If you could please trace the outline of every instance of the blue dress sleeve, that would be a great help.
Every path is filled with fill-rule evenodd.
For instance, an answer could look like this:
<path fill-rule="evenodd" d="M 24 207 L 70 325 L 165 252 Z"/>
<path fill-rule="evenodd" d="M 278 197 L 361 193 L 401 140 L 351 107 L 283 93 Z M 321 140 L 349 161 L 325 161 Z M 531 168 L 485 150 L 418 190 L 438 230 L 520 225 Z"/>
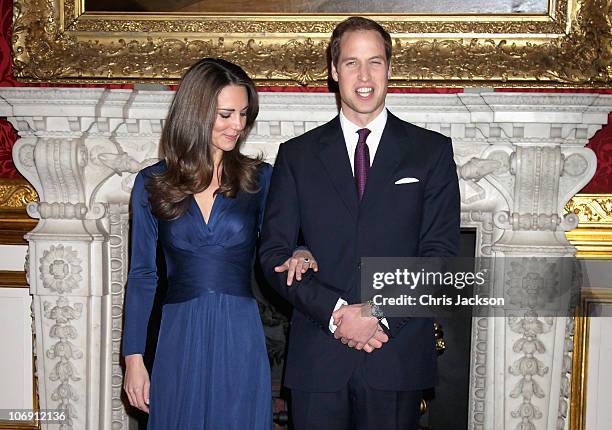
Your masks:
<path fill-rule="evenodd" d="M 145 348 L 148 322 L 153 304 L 158 281 L 156 259 L 158 231 L 158 220 L 152 213 L 148 193 L 145 187 L 146 178 L 142 170 L 136 177 L 131 197 L 131 252 L 130 267 L 125 297 L 124 314 L 123 355 L 144 354 Z"/>
<path fill-rule="evenodd" d="M 271 178 L 273 167 L 269 164 L 264 162 L 261 168 L 260 179 L 260 184 L 261 188 L 260 193 L 261 195 L 260 206 L 258 224 L 258 232 L 260 232 L 263 223 L 264 215 L 266 204 Z"/>

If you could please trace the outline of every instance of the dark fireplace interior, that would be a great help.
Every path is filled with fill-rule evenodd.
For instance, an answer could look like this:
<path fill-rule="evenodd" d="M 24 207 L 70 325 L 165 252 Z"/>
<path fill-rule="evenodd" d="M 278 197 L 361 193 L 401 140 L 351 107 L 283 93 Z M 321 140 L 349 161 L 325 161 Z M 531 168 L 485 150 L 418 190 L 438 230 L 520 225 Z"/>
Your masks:
<path fill-rule="evenodd" d="M 421 425 L 424 430 L 454 430 L 467 429 L 469 385 L 469 372 L 470 366 L 472 317 L 471 313 L 466 312 L 460 313 L 456 312 L 449 318 L 437 320 L 442 329 L 445 348 L 438 358 L 438 364 L 439 382 L 437 387 L 426 392 L 424 396 L 427 402 L 427 409 L 421 420 Z M 462 229 L 459 257 L 475 257 L 476 229 Z"/>

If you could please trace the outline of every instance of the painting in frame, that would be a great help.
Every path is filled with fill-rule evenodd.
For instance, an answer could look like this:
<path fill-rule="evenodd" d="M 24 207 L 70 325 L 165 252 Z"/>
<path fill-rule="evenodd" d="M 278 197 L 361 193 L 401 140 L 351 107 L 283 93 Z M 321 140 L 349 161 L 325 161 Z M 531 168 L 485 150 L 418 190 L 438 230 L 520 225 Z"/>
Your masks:
<path fill-rule="evenodd" d="M 412 14 L 416 13 L 431 14 L 465 14 L 469 13 L 486 14 L 518 13 L 541 14 L 548 12 L 548 0 L 438 0 L 434 2 L 416 2 L 412 0 L 388 0 L 384 1 L 368 0 L 259 0 L 255 1 L 239 0 L 227 0 L 220 2 L 205 0 L 177 0 L 170 2 L 163 0 L 127 0 L 118 2 L 114 0 L 85 0 L 84 7 L 85 12 L 135 12 L 158 13 L 218 13 L 231 14 L 236 12 L 243 13 L 296 14 L 294 15 L 319 13 L 330 14 L 334 13 L 347 14 L 353 13 L 366 14 L 380 13 L 385 14 Z"/>
<path fill-rule="evenodd" d="M 130 4 L 160 4 L 164 2 L 134 0 L 115 2 L 114 10 L 91 11 L 96 0 L 14 0 L 14 71 L 18 79 L 31 82 L 151 82 L 174 83 L 188 66 L 204 56 L 222 57 L 240 64 L 262 85 L 327 85 L 327 61 L 326 50 L 331 30 L 349 14 L 342 12 L 309 13 L 295 12 L 300 4 L 324 4 L 324 1 L 287 0 L 266 1 L 291 7 L 287 13 L 258 13 L 247 10 L 197 12 L 180 10 L 180 5 L 202 6 L 203 2 L 184 0 L 173 11 L 153 10 L 129 12 Z M 393 10 L 393 1 L 383 12 L 366 7 L 364 14 L 377 20 L 391 32 L 394 44 L 392 85 L 420 87 L 566 87 L 571 88 L 610 87 L 612 79 L 612 44 L 608 0 L 547 0 L 543 10 L 541 0 L 532 0 L 531 10 L 493 13 L 492 0 L 472 0 L 481 8 L 479 13 L 464 12 L 462 2 L 448 0 L 448 10 L 433 10 L 426 13 L 399 13 Z M 237 5 L 256 2 L 232 0 Z M 509 0 L 508 4 L 523 4 L 521 0 Z M 358 0 L 346 4 L 370 4 Z"/>

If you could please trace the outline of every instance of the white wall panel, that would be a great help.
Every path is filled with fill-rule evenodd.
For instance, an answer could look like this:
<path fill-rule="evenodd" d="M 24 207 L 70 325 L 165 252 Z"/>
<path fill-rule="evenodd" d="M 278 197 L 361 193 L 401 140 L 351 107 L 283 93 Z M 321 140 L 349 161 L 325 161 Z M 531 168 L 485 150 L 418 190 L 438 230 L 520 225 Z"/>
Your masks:
<path fill-rule="evenodd" d="M 24 270 L 25 259 L 27 250 L 27 246 L 23 245 L 0 245 L 0 270 L 20 271 Z"/>
<path fill-rule="evenodd" d="M 32 350 L 31 313 L 31 297 L 27 288 L 0 288 L 0 337 L 2 345 L 2 352 L 0 356 L 0 409 L 27 408 L 33 408 L 33 373 Z"/>
<path fill-rule="evenodd" d="M 612 358 L 612 317 L 593 317 L 590 322 L 588 353 L 586 399 L 586 430 L 610 430 L 612 423 L 612 388 L 612 369 L 610 365 Z M 607 313 L 612 312 L 612 305 L 608 305 Z"/>

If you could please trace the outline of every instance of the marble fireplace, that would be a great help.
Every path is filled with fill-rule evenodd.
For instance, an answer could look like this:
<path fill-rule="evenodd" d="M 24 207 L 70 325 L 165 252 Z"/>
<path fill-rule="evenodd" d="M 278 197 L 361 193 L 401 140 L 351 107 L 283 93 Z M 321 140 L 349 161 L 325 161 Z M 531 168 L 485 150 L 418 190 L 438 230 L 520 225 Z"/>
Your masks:
<path fill-rule="evenodd" d="M 172 92 L 83 88 L 7 88 L 0 90 L 0 116 L 7 117 L 20 134 L 12 154 L 18 169 L 38 191 L 40 202 L 28 205 L 28 213 L 39 220 L 37 227 L 26 236 L 29 242 L 27 267 L 34 312 L 40 406 L 44 409 L 69 408 L 72 417 L 67 429 L 126 429 L 129 419 L 121 399 L 122 379 L 120 352 L 123 296 L 128 264 L 129 196 L 136 171 L 157 160 L 157 144 Z M 564 235 L 579 222 L 574 214 L 564 215 L 563 207 L 595 173 L 596 157 L 585 145 L 606 120 L 612 108 L 612 96 L 593 94 L 496 92 L 473 91 L 456 94 L 390 94 L 387 99 L 389 109 L 403 119 L 452 137 L 460 184 L 463 227 L 475 229 L 476 256 L 528 258 L 572 256 L 576 251 Z M 572 318 L 540 318 L 545 330 L 528 332 L 508 323 L 508 319 L 476 317 L 472 321 L 469 366 L 468 426 L 469 430 L 516 429 L 558 430 L 568 428 L 573 326 Z M 338 111 L 332 94 L 298 93 L 261 93 L 260 116 L 244 150 L 251 154 L 263 153 L 266 160 L 273 163 L 279 143 L 330 120 Z M 493 269 L 502 292 L 508 268 L 495 263 Z M 536 338 L 543 347 L 533 351 L 522 340 Z"/>

